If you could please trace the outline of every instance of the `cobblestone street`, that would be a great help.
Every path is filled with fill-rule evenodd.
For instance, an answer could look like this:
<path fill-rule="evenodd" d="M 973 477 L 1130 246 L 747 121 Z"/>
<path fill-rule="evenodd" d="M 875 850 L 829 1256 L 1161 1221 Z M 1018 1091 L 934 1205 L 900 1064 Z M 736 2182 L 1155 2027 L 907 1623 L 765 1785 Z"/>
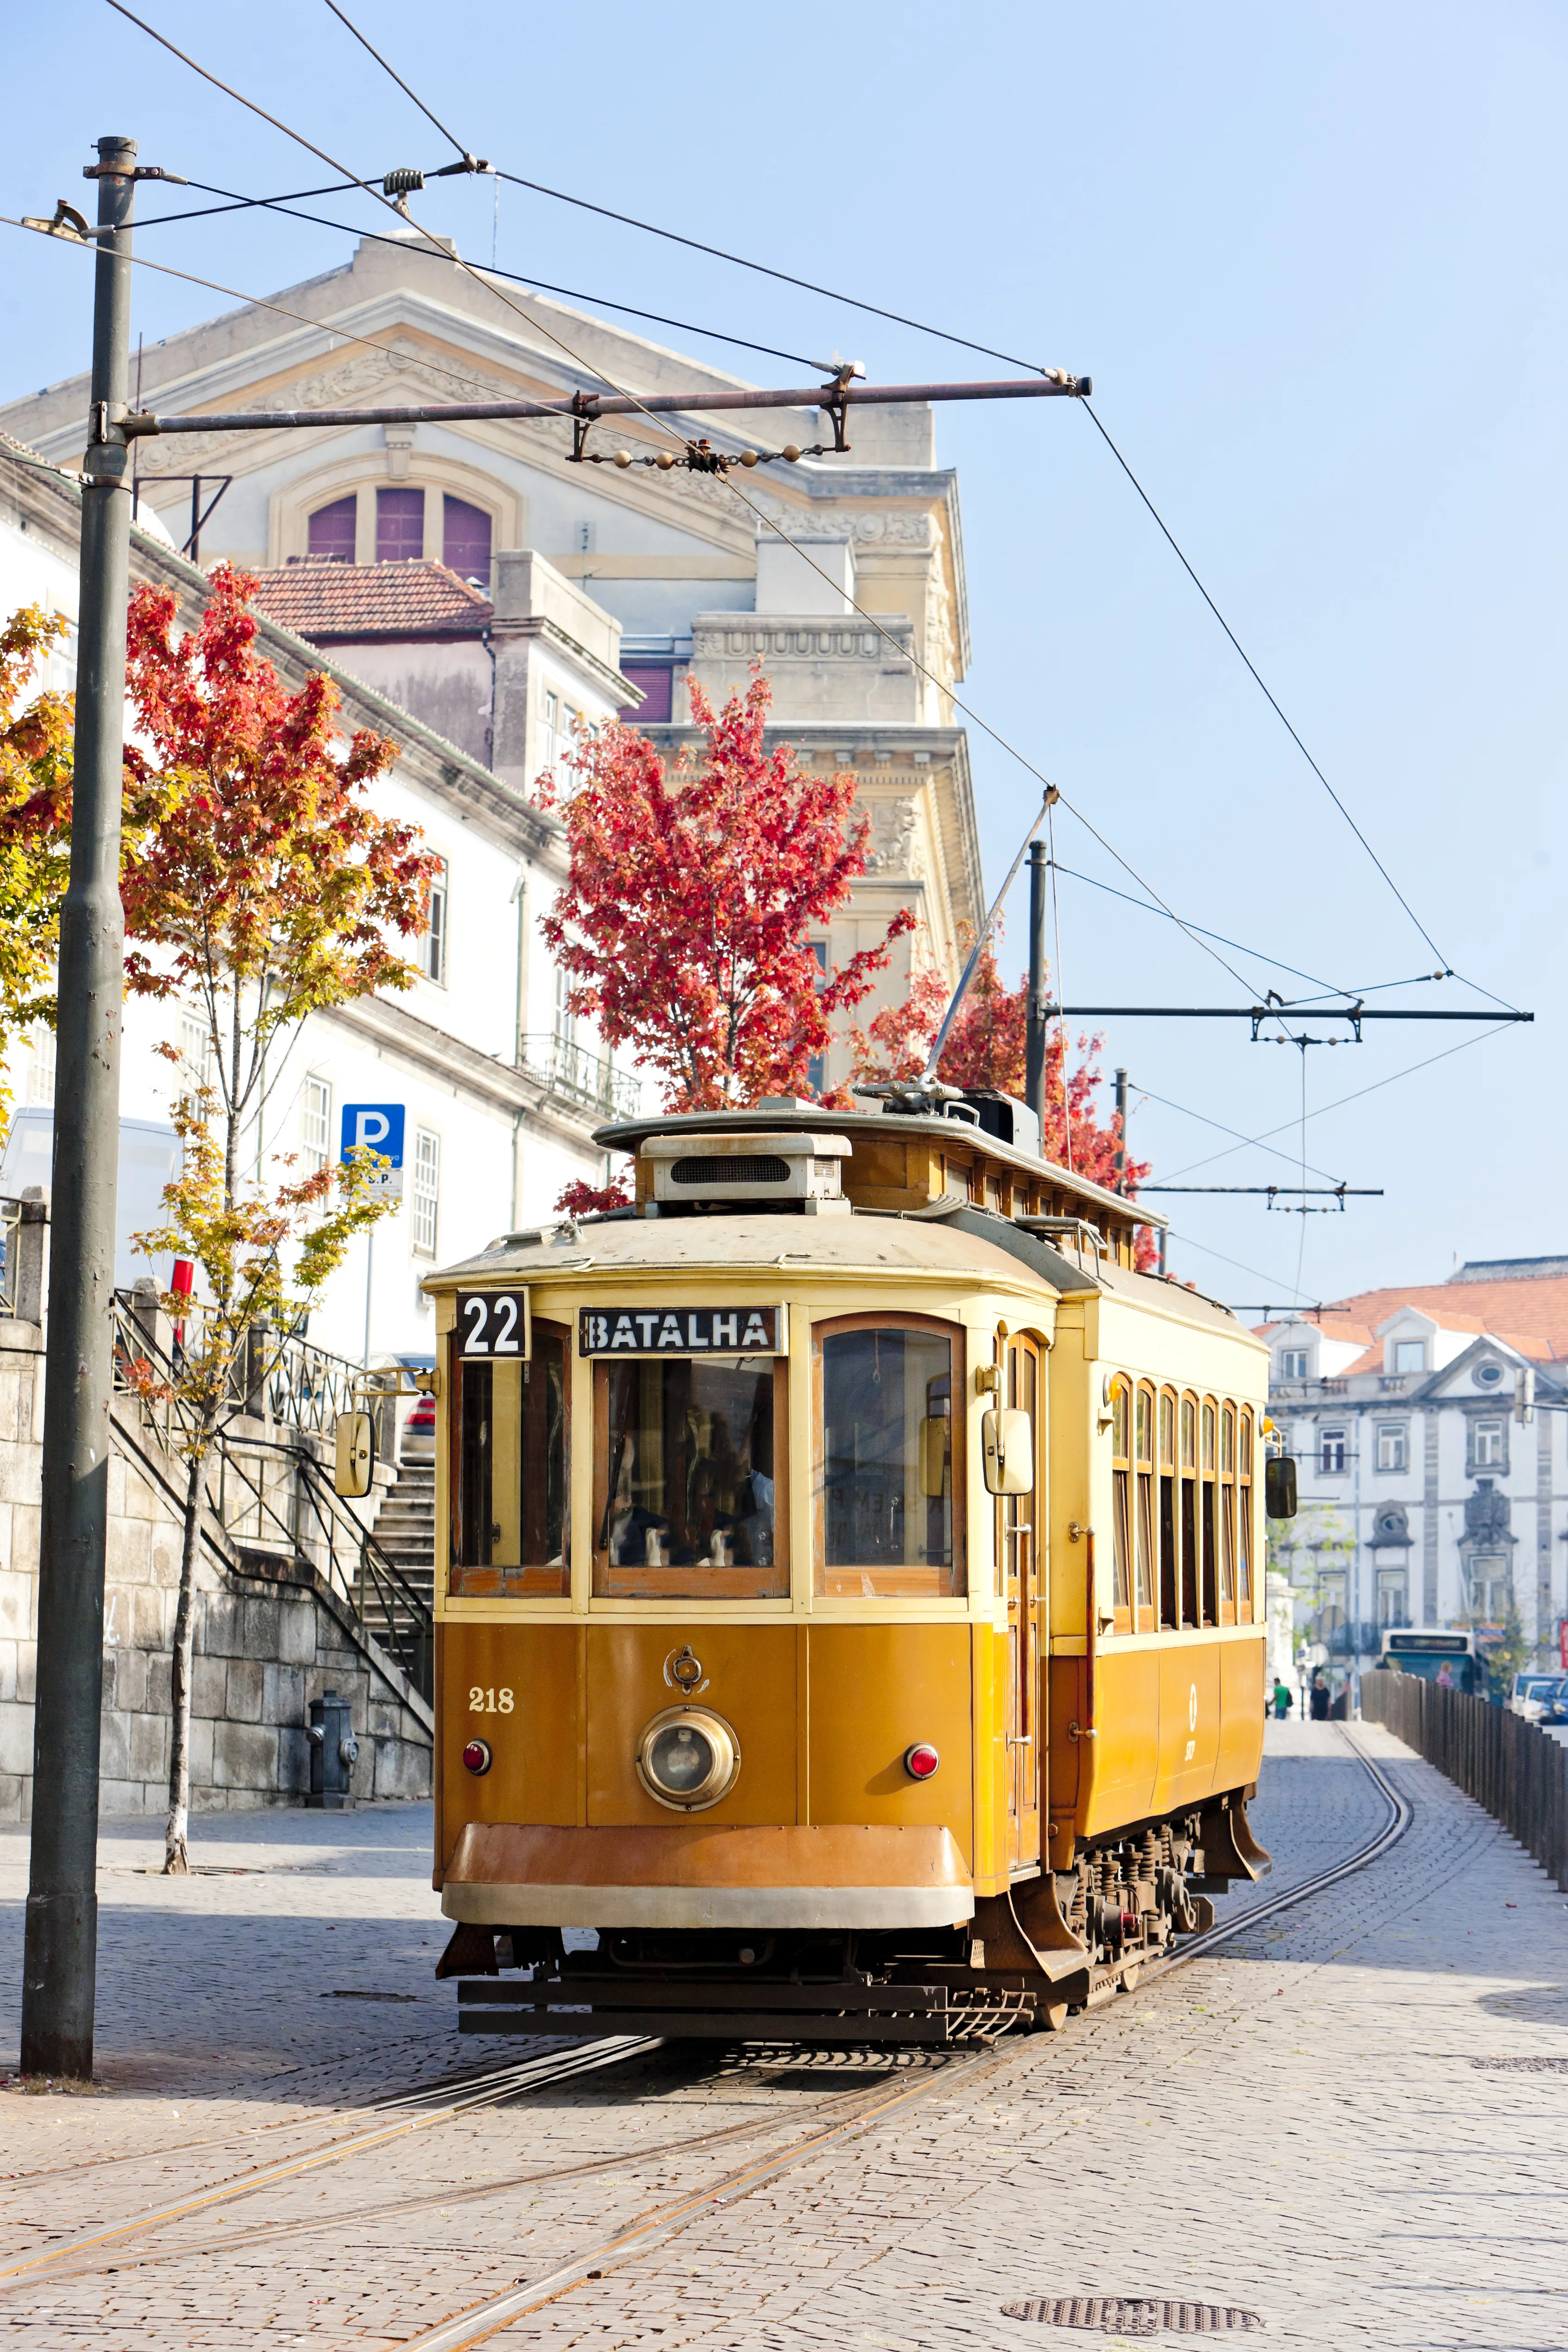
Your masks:
<path fill-rule="evenodd" d="M 1073 2021 L 1064 2035 L 1020 2038 L 859 2130 L 490 2336 L 495 2345 L 679 2347 L 1068 2346 L 1072 2333 L 1001 2315 L 1004 2304 L 1068 2295 L 1180 2298 L 1251 2311 L 1280 2344 L 1554 2348 L 1563 2341 L 1553 2210 L 1568 2181 L 1562 2113 L 1568 2072 L 1568 1915 L 1562 1897 L 1487 1816 L 1373 1726 L 1354 1730 L 1415 1807 L 1411 1829 L 1383 1859 L 1190 1966 Z M 118 2352 L 169 2347 L 397 2346 L 807 2137 L 850 2102 L 912 2082 L 885 2059 L 731 2063 L 667 2050 L 462 2115 L 366 2106 L 464 2070 L 516 2064 L 550 2044 L 458 2038 L 453 1991 L 430 1975 L 445 1933 L 428 1884 L 428 1811 L 412 1807 L 197 1822 L 198 1876 L 171 1886 L 145 1822 L 105 1825 L 101 1895 L 99 2096 L 5 2096 L 0 2126 L 0 2325 L 17 2341 Z M 1222 1919 L 1365 1844 L 1387 1806 L 1335 1727 L 1273 1727 L 1254 1824 L 1276 1862 L 1265 1888 L 1231 1897 Z M 0 2059 L 14 2065 L 26 1842 L 3 1841 L 5 1966 Z"/>

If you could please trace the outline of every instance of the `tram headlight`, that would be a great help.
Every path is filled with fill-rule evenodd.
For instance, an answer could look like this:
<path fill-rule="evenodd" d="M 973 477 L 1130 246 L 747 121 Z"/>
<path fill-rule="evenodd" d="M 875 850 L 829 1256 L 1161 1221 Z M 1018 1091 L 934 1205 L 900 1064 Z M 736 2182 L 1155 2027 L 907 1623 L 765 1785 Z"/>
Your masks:
<path fill-rule="evenodd" d="M 663 1711 L 646 1726 L 637 1750 L 636 1767 L 641 1785 L 658 1802 L 682 1812 L 701 1810 L 719 1802 L 732 1788 L 742 1765 L 739 1743 L 731 1726 L 711 1710 L 685 1706 Z"/>

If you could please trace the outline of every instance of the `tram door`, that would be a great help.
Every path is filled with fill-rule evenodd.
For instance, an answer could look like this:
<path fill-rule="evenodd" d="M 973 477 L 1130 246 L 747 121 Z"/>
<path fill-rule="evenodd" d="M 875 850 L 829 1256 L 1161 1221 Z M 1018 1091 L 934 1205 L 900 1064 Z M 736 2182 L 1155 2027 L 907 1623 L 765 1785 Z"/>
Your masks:
<path fill-rule="evenodd" d="M 1005 1403 L 1029 1413 L 1035 1431 L 1035 1482 L 1031 1492 L 999 1498 L 998 1555 L 1003 1573 L 1007 1612 L 1007 1783 L 1009 1864 L 1018 1868 L 1040 1860 L 1040 1791 L 1044 1760 L 1040 1660 L 1040 1536 L 1044 1520 L 1040 1466 L 1043 1457 L 1041 1354 L 1037 1341 L 1023 1336 L 1007 1340 L 1002 1384 Z"/>

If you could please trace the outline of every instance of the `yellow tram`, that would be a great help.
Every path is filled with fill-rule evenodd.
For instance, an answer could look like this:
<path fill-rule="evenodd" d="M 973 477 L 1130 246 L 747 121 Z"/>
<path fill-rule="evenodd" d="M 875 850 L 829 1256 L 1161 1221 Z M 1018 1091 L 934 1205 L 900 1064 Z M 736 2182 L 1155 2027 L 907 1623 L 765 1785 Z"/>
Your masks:
<path fill-rule="evenodd" d="M 1133 1204 L 1041 1159 L 1033 1114 L 1010 1097 L 973 1093 L 873 1104 L 847 1115 L 790 1097 L 742 1112 L 659 1117 L 602 1130 L 598 1141 L 636 1154 L 636 1208 L 511 1234 L 431 1278 L 438 1335 L 436 1867 L 465 2029 L 486 2032 L 652 2032 L 747 2039 L 947 2042 L 1016 2020 L 1051 2027 L 1213 1916 L 1208 1894 L 1268 1866 L 1247 1825 L 1264 1716 L 1262 1538 L 1266 1350 L 1223 1307 L 1132 1265 Z"/>

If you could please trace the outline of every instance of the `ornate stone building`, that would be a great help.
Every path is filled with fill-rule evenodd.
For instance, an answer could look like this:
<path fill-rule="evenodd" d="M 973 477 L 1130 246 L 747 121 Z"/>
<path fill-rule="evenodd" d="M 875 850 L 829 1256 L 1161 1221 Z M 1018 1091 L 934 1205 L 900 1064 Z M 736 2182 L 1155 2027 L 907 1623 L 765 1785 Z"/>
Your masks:
<path fill-rule="evenodd" d="M 1442 1285 L 1376 1291 L 1340 1301 L 1315 1319 L 1286 1319 L 1268 1327 L 1271 1413 L 1298 1465 L 1300 1513 L 1273 1532 L 1270 1561 L 1289 1573 L 1304 1630 L 1339 1656 L 1377 1652 L 1385 1627 L 1502 1622 L 1516 1609 L 1542 1661 L 1558 1657 L 1558 1627 L 1568 1602 L 1568 1258 L 1469 1263 Z"/>
<path fill-rule="evenodd" d="M 407 564 L 408 611 L 379 593 L 342 627 L 347 583 L 268 583 L 291 627 L 447 736 L 515 791 L 557 758 L 574 723 L 618 707 L 672 751 L 689 731 L 689 680 L 718 700 L 744 684 L 759 660 L 773 684 L 775 731 L 816 767 L 852 767 L 873 832 L 872 866 L 826 943 L 834 961 L 873 941 L 900 907 L 912 908 L 922 929 L 899 944 L 881 994 L 901 998 L 912 952 L 955 970 L 959 934 L 982 910 L 981 870 L 965 738 L 950 699 L 969 659 L 964 572 L 955 475 L 937 466 L 929 409 L 855 412 L 849 452 L 747 470 L 742 494 L 721 476 L 572 461 L 572 425 L 555 419 L 243 433 L 141 443 L 140 490 L 180 541 L 188 530 L 193 471 L 225 489 L 200 536 L 203 562 L 223 556 L 271 574 Z M 164 411 L 258 410 L 563 395 L 616 382 L 643 394 L 738 387 L 739 378 L 536 295 L 500 294 L 413 239 L 365 237 L 347 263 L 277 297 L 300 321 L 249 307 L 168 339 L 144 353 L 142 404 Z M 816 409 L 706 418 L 698 404 L 679 426 L 724 450 L 810 448 L 833 436 Z M 0 423 L 60 463 L 79 455 L 87 383 L 78 378 L 0 410 Z M 635 416 L 594 428 L 590 452 L 647 457 L 673 445 Z M 469 584 L 443 632 L 416 593 L 415 564 L 426 586 L 435 565 Z"/>

